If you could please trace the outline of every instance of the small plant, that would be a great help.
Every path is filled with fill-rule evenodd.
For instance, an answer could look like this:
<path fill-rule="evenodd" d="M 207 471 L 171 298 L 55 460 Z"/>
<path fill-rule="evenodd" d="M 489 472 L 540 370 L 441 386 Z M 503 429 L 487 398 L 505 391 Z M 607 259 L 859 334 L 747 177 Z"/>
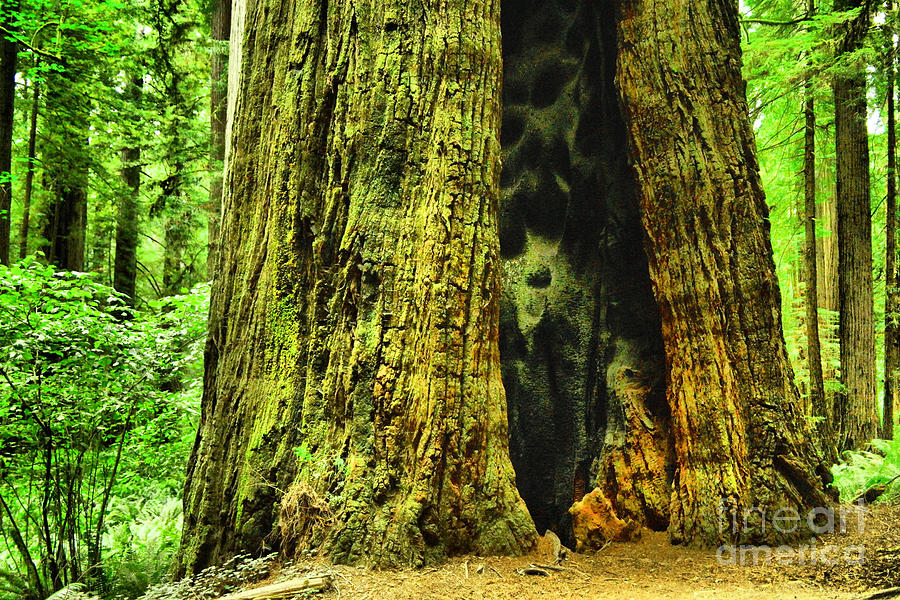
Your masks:
<path fill-rule="evenodd" d="M 839 491 L 841 501 L 850 502 L 862 497 L 871 502 L 877 499 L 881 501 L 894 500 L 900 497 L 900 440 L 872 440 L 872 447 L 877 452 L 859 451 L 848 451 L 843 454 L 843 462 L 834 466 L 832 470 L 835 479 L 834 484 Z"/>
<path fill-rule="evenodd" d="M 212 600 L 245 585 L 257 582 L 269 576 L 276 561 L 276 554 L 272 554 L 256 558 L 246 555 L 238 555 L 219 567 L 210 567 L 195 575 L 176 582 L 164 583 L 152 587 L 138 600 Z"/>

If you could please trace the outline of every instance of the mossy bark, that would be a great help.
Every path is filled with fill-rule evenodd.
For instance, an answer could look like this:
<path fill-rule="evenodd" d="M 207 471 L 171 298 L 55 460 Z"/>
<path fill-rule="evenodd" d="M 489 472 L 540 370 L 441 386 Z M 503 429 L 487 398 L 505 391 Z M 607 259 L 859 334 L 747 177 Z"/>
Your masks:
<path fill-rule="evenodd" d="M 629 136 L 631 159 L 641 191 L 641 204 L 652 283 L 661 314 L 667 366 L 667 391 L 678 467 L 674 477 L 669 530 L 672 541 L 704 545 L 759 541 L 772 542 L 808 534 L 804 525 L 789 533 L 772 528 L 772 517 L 778 509 L 796 510 L 804 517 L 809 509 L 829 503 L 819 474 L 826 474 L 817 460 L 800 412 L 782 332 L 779 294 L 768 231 L 768 213 L 760 183 L 741 70 L 737 4 L 728 0 L 623 0 L 619 3 L 617 83 Z M 755 510 L 757 517 L 741 518 Z"/>
<path fill-rule="evenodd" d="M 294 0 L 260 0 L 246 6 L 239 80 L 228 157 L 221 239 L 214 286 L 201 425 L 191 462 L 185 497 L 186 518 L 179 570 L 192 573 L 239 550 L 262 551 L 266 544 L 294 549 L 320 545 L 334 560 L 380 565 L 423 564 L 454 553 L 517 553 L 531 546 L 535 529 L 516 488 L 507 446 L 506 402 L 500 376 L 498 345 L 499 291 L 498 197 L 501 57 L 499 3 L 320 2 L 312 5 Z M 322 509 L 296 512 L 279 530 L 302 533 L 299 540 L 274 534 L 283 491 Z"/>

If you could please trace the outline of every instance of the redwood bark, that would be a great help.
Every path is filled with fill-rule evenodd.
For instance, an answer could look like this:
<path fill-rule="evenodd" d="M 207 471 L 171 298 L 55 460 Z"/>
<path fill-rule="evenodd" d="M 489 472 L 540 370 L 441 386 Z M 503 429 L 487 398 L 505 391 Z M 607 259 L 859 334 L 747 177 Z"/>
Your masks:
<path fill-rule="evenodd" d="M 742 78 L 737 5 L 729 0 L 621 0 L 619 7 L 619 48 L 617 82 L 630 142 L 630 156 L 639 183 L 651 277 L 660 311 L 666 352 L 668 393 L 677 462 L 670 513 L 669 533 L 673 542 L 706 545 L 739 542 L 773 542 L 809 534 L 802 525 L 792 534 L 771 528 L 771 515 L 782 508 L 802 513 L 828 502 L 820 475 L 828 475 L 818 461 L 803 420 L 782 333 L 779 292 L 769 237 L 768 212 L 761 186 Z M 749 510 L 764 510 L 769 521 L 739 518 Z M 740 517 L 722 528 L 720 518 L 734 514 Z"/>
<path fill-rule="evenodd" d="M 428 563 L 453 553 L 517 553 L 531 546 L 535 528 L 516 489 L 507 446 L 506 406 L 498 358 L 499 246 L 497 233 L 501 64 L 499 2 L 319 2 L 315 6 L 296 0 L 260 0 L 247 6 L 242 38 L 240 71 L 226 174 L 220 249 L 214 281 L 201 424 L 189 469 L 180 571 L 192 573 L 241 549 L 261 552 L 264 543 L 279 546 L 289 555 L 304 548 L 320 548 L 337 561 L 387 565 Z"/>
<path fill-rule="evenodd" d="M 876 436 L 880 430 L 876 409 L 876 371 L 871 210 L 865 73 L 861 70 L 850 74 L 844 69 L 836 76 L 834 81 L 838 246 L 839 331 L 842 392 L 837 395 L 834 412 L 838 452 L 860 447 Z M 841 43 L 841 52 L 853 52 L 862 43 L 868 23 L 868 11 L 864 10 L 849 23 Z M 865 0 L 836 0 L 835 9 L 846 10 L 863 6 Z"/>

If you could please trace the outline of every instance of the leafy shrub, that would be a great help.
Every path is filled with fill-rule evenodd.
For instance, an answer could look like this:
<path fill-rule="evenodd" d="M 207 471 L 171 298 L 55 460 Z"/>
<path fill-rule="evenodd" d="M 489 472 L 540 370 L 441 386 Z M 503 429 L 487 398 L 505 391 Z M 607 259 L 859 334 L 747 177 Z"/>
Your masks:
<path fill-rule="evenodd" d="M 0 553 L 0 598 L 44 597 L 82 581 L 93 591 L 136 595 L 164 575 L 179 534 L 181 486 L 198 416 L 208 292 L 206 285 L 183 295 L 164 299 L 139 312 L 127 307 L 120 294 L 83 273 L 58 272 L 32 258 L 10 267 L 0 267 L 0 535 L 7 541 Z"/>

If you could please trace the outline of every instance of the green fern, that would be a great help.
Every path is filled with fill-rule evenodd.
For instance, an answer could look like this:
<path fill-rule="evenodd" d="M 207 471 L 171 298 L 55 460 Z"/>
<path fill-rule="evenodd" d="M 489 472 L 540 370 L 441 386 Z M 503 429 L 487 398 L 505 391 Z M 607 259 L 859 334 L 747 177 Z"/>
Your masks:
<path fill-rule="evenodd" d="M 845 502 L 850 502 L 864 495 L 867 491 L 884 486 L 884 490 L 877 499 L 881 501 L 896 500 L 900 495 L 900 440 L 872 440 L 872 447 L 875 452 L 861 451 L 848 451 L 843 454 L 843 462 L 834 466 L 832 470 L 835 479 L 834 484 L 840 494 L 840 499 Z"/>

